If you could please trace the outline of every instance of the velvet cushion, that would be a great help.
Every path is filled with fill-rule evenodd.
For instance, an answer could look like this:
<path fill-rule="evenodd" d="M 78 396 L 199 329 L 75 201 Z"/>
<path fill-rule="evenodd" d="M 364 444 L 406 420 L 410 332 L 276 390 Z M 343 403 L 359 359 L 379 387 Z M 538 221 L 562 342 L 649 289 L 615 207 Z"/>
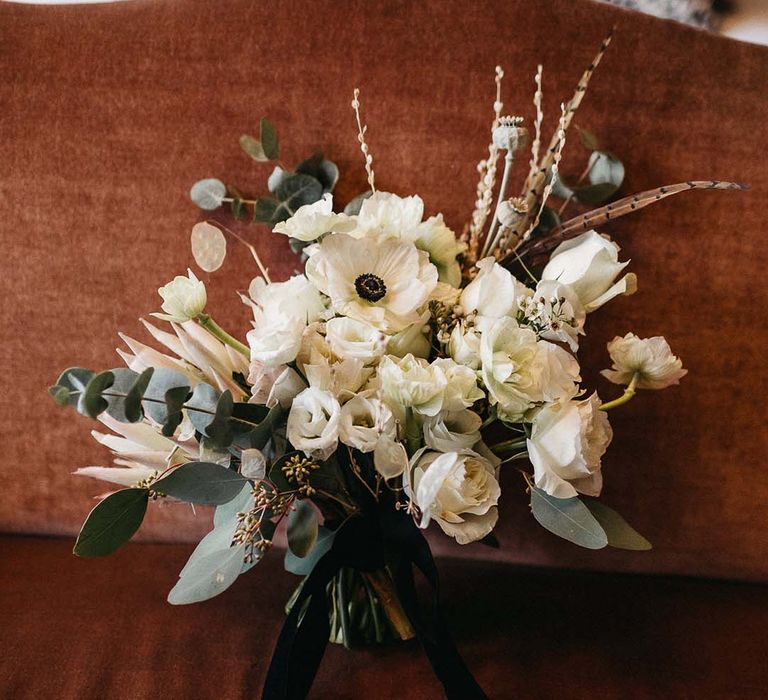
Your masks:
<path fill-rule="evenodd" d="M 608 362 L 604 343 L 618 333 L 665 334 L 690 370 L 681 387 L 640 397 L 612 417 L 617 437 L 605 460 L 606 498 L 657 545 L 653 553 L 584 552 L 547 534 L 531 520 L 519 475 L 510 473 L 501 510 L 503 550 L 461 549 L 438 537 L 450 553 L 539 564 L 766 579 L 768 572 L 765 502 L 768 497 L 767 434 L 761 398 L 768 390 L 763 354 L 768 338 L 763 312 L 768 251 L 762 229 L 766 186 L 765 76 L 768 72 L 768 50 L 585 0 L 366 2 L 275 0 L 138 0 L 102 6 L 43 7 L 0 3 L 1 49 L 0 122 L 3 144 L 0 280 L 3 320 L 0 426 L 4 468 L 0 529 L 17 532 L 74 533 L 103 486 L 68 474 L 75 466 L 107 463 L 108 454 L 89 438 L 89 422 L 55 406 L 45 393 L 60 369 L 74 364 L 96 368 L 116 366 L 117 330 L 147 340 L 136 318 L 158 309 L 157 288 L 191 264 L 188 232 L 201 215 L 186 196 L 193 181 L 214 175 L 252 194 L 264 193 L 269 167 L 255 164 L 240 151 L 237 140 L 267 114 L 280 130 L 283 162 L 291 165 L 320 147 L 342 168 L 338 192 L 342 203 L 367 187 L 349 103 L 355 85 L 360 88 L 379 187 L 424 196 L 428 213 L 440 212 L 459 231 L 473 208 L 476 162 L 486 153 L 496 63 L 505 66 L 504 110 L 531 118 L 532 77 L 538 62 L 543 62 L 547 134 L 607 30 L 617 24 L 616 37 L 576 118 L 627 163 L 626 193 L 693 178 L 741 179 L 754 185 L 750 193 L 689 193 L 606 227 L 621 244 L 640 280 L 638 295 L 616 301 L 590 318 L 584 377 L 607 397 L 618 391 L 596 375 Z M 222 271 L 207 277 L 211 312 L 237 334 L 247 330 L 248 314 L 235 295 L 256 273 L 246 249 L 235 245 Z M 154 508 L 140 536 L 172 540 L 196 538 L 208 528 L 209 518 L 182 507 Z M 279 279 L 298 266 L 284 239 L 258 227 L 241 226 Z M 578 169 L 586 156 L 573 132 L 565 151 L 569 171 Z"/>

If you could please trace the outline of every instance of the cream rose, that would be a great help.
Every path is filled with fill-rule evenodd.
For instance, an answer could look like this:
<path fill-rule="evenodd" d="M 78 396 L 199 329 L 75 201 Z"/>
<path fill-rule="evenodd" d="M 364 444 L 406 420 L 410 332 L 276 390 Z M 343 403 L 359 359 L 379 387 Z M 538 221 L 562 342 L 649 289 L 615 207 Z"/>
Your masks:
<path fill-rule="evenodd" d="M 606 236 L 601 235 L 594 231 L 590 231 L 560 244 L 554 251 L 542 274 L 542 280 L 554 280 L 572 287 L 587 312 L 594 311 L 615 296 L 633 294 L 637 288 L 637 281 L 634 273 L 629 273 L 616 282 L 616 278 L 629 262 L 618 262 L 619 247 Z"/>
<path fill-rule="evenodd" d="M 455 538 L 460 545 L 481 539 L 491 532 L 498 519 L 497 505 L 500 491 L 494 464 L 476 452 L 468 451 L 443 453 L 421 450 L 415 454 L 411 464 L 411 484 L 407 486 L 422 514 L 420 526 L 425 529 L 433 518 L 445 533 Z"/>
<path fill-rule="evenodd" d="M 612 438 L 612 432 L 606 412 L 599 410 L 601 401 L 594 393 L 589 399 L 578 401 L 572 400 L 545 405 L 534 417 L 531 436 L 527 441 L 527 449 L 534 471 L 535 484 L 550 495 L 559 498 L 571 498 L 580 493 L 598 497 L 602 488 L 601 459 Z"/>
<path fill-rule="evenodd" d="M 300 393 L 293 401 L 287 421 L 287 438 L 294 448 L 302 451 L 309 457 L 323 461 L 329 458 L 337 448 L 339 433 L 340 404 L 332 393 L 313 387 L 309 387 Z"/>
<path fill-rule="evenodd" d="M 636 375 L 635 385 L 637 388 L 652 389 L 662 389 L 679 383 L 680 379 L 687 374 L 687 370 L 683 369 L 681 360 L 673 355 L 665 338 L 661 336 L 641 339 L 631 332 L 623 337 L 616 337 L 608 343 L 608 350 L 613 363 L 612 370 L 602 370 L 601 374 L 614 383 L 628 385 Z"/>

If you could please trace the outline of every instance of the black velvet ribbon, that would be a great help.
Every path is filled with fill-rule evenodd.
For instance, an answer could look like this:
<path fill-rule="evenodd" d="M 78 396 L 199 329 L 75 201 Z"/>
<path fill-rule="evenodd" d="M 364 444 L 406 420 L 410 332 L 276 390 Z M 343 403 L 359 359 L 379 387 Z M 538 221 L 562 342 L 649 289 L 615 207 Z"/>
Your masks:
<path fill-rule="evenodd" d="M 401 511 L 385 508 L 350 519 L 336 533 L 332 547 L 317 563 L 305 581 L 286 619 L 276 644 L 262 694 L 262 700 L 304 700 L 308 695 L 329 639 L 330 627 L 326 587 L 342 567 L 350 567 L 362 572 L 371 572 L 385 567 L 387 551 L 395 551 L 402 562 L 395 572 L 395 583 L 400 600 L 435 673 L 444 686 L 446 697 L 450 700 L 487 700 L 487 696 L 479 686 L 456 649 L 440 611 L 438 596 L 438 572 L 428 544 L 410 516 Z M 418 604 L 413 574 L 413 566 L 421 572 L 430 586 L 431 605 L 423 612 Z"/>

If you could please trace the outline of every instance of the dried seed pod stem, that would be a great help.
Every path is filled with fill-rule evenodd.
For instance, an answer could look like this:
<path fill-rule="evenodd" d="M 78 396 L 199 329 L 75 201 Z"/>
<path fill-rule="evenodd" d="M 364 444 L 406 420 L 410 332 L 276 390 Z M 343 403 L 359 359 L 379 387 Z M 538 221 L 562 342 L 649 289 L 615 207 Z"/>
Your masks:
<path fill-rule="evenodd" d="M 374 181 L 375 177 L 372 166 L 373 158 L 369 151 L 369 149 L 365 140 L 365 135 L 367 131 L 367 125 L 363 125 L 360 116 L 360 103 L 359 98 L 360 90 L 355 87 L 351 104 L 355 114 L 358 131 L 358 140 L 360 144 L 360 149 L 364 156 L 365 160 L 365 168 L 367 175 L 368 183 L 372 193 L 376 192 Z"/>

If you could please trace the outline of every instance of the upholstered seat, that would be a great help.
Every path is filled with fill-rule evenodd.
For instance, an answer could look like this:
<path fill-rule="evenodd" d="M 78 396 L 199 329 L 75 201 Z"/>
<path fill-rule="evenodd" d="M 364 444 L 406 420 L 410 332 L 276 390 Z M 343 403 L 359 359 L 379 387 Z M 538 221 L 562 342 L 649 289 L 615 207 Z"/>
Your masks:
<path fill-rule="evenodd" d="M 765 242 L 768 50 L 586 0 L 420 1 L 135 0 L 112 5 L 47 7 L 0 4 L 0 132 L 3 142 L 0 194 L 3 400 L 0 405 L 3 470 L 0 531 L 68 539 L 6 538 L 0 544 L 2 605 L 0 695 L 11 698 L 256 698 L 293 578 L 282 572 L 279 555 L 262 564 L 220 599 L 193 608 L 171 608 L 163 600 L 194 541 L 210 527 L 210 514 L 180 507 L 153 508 L 137 539 L 175 544 L 135 544 L 111 559 L 84 562 L 69 555 L 71 540 L 103 485 L 68 474 L 79 465 L 107 463 L 108 454 L 87 435 L 93 425 L 56 407 L 44 393 L 62 368 L 76 364 L 98 368 L 116 366 L 117 331 L 148 340 L 136 319 L 158 309 L 157 287 L 192 264 L 188 233 L 201 214 L 186 196 L 191 182 L 212 175 L 255 195 L 265 192 L 269 167 L 255 164 L 240 151 L 237 140 L 267 114 L 279 130 L 283 160 L 291 166 L 320 147 L 342 168 L 338 196 L 342 203 L 367 188 L 349 100 L 359 86 L 379 186 L 423 196 L 429 213 L 444 212 L 448 224 L 460 231 L 473 206 L 477 162 L 486 151 L 496 63 L 505 66 L 504 111 L 530 118 L 536 63 L 544 63 L 546 132 L 609 28 L 617 33 L 576 118 L 627 164 L 626 193 L 693 178 L 735 179 L 752 183 L 751 192 L 688 193 L 607 227 L 632 260 L 641 291 L 590 316 L 584 376 L 608 395 L 613 389 L 596 374 L 607 362 L 605 344 L 615 333 L 666 334 L 690 371 L 680 388 L 640 397 L 612 417 L 616 439 L 605 459 L 606 499 L 656 545 L 652 552 L 582 551 L 539 528 L 529 514 L 522 478 L 506 474 L 497 551 L 477 545 L 463 549 L 433 532 L 446 584 L 443 588 L 458 644 L 492 698 L 766 697 L 764 652 L 768 566 L 766 393 Z M 419 649 L 409 645 L 372 652 L 328 651 L 314 691 L 317 698 L 437 697 L 440 691 Z M 239 335 L 248 328 L 248 310 L 235 297 L 255 273 L 249 253 L 233 241 L 223 270 L 205 278 L 215 318 Z M 283 237 L 219 216 L 257 245 L 277 280 L 298 267 Z M 586 156 L 574 132 L 566 148 L 566 172 L 578 170 Z M 730 578 L 734 583 L 628 574 Z"/>

